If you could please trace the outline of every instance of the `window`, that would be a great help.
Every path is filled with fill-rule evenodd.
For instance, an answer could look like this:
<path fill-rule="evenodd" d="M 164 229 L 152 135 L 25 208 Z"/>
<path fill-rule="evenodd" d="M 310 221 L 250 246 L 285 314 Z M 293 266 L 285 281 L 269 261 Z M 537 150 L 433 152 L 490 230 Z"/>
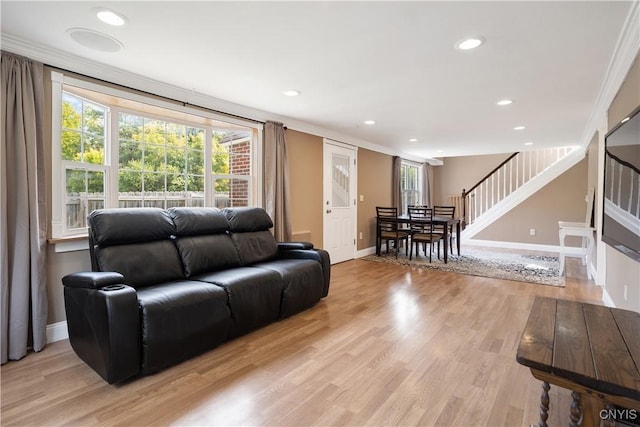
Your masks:
<path fill-rule="evenodd" d="M 146 207 L 209 206 L 224 207 L 257 205 L 256 154 L 261 127 L 234 119 L 222 120 L 212 113 L 188 108 L 66 77 L 58 73 L 52 73 L 53 87 L 52 105 L 53 115 L 53 207 L 52 230 L 53 237 L 73 236 L 86 233 L 86 217 L 94 209 L 124 207 Z"/>
<path fill-rule="evenodd" d="M 251 167 L 251 135 L 247 132 L 225 133 L 217 132 L 212 135 L 213 158 L 212 169 L 215 193 L 215 206 L 220 208 L 232 206 L 249 206 Z"/>
<path fill-rule="evenodd" d="M 63 93 L 62 99 L 60 159 L 64 170 L 65 181 L 66 219 L 66 229 L 72 232 L 86 229 L 86 213 L 92 210 L 105 207 L 105 176 L 106 172 L 104 154 L 106 135 L 105 120 L 107 113 L 106 107 L 69 94 Z"/>
<path fill-rule="evenodd" d="M 165 208 L 181 206 L 204 206 L 205 183 L 204 176 L 204 161 L 205 129 L 123 112 L 119 112 L 118 120 L 118 207 L 154 207 Z"/>
<path fill-rule="evenodd" d="M 403 210 L 402 214 L 404 215 L 408 214 L 407 206 L 412 205 L 417 205 L 421 204 L 420 178 L 420 172 L 421 168 L 419 166 L 412 164 L 403 162 L 401 165 L 401 205 Z"/>

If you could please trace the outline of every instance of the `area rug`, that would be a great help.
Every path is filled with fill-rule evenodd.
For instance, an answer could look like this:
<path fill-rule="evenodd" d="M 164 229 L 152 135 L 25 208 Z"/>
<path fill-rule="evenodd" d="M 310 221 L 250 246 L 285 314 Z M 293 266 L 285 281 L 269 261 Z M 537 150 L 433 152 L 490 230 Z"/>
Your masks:
<path fill-rule="evenodd" d="M 449 255 L 448 263 L 444 264 L 442 259 L 438 260 L 434 251 L 431 264 L 421 251 L 420 257 L 415 257 L 411 260 L 401 252 L 396 260 L 395 253 L 384 254 L 380 256 L 372 255 L 364 256 L 362 260 L 403 265 L 414 267 L 453 272 L 470 275 L 548 285 L 555 286 L 565 286 L 565 276 L 559 274 L 559 261 L 557 257 L 549 256 L 527 255 L 503 252 L 494 252 L 477 249 L 463 248 L 460 256 L 454 255 Z"/>

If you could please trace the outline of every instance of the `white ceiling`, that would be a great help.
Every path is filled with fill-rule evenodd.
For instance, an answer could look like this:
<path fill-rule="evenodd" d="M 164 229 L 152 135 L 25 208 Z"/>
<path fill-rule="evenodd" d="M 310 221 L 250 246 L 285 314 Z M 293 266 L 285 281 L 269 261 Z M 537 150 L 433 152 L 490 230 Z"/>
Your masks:
<path fill-rule="evenodd" d="M 546 147 L 581 144 L 632 2 L 628 1 L 448 2 L 153 2 L 14 2 L 2 0 L 1 5 L 2 36 L 61 51 L 236 104 L 262 110 L 293 121 L 331 130 L 332 134 L 385 147 L 392 151 L 422 158 L 510 152 Z M 109 34 L 123 43 L 125 49 L 116 53 L 99 52 L 77 44 L 66 32 L 76 26 Z M 123 27 L 111 27 L 96 19 L 95 8 L 103 6 L 124 14 L 129 21 Z M 453 44 L 469 36 L 484 36 L 486 43 L 473 51 L 460 51 Z M 289 88 L 302 91 L 299 97 L 284 97 L 281 92 Z M 498 107 L 495 102 L 506 97 L 514 100 L 511 106 Z M 375 126 L 364 125 L 366 119 L 376 120 Z M 512 130 L 522 124 L 526 130 Z"/>

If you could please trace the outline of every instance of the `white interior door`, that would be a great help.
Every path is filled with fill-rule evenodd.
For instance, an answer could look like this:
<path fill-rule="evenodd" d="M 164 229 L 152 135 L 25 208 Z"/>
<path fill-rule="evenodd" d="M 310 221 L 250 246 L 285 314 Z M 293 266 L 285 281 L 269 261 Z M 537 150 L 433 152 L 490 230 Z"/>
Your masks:
<path fill-rule="evenodd" d="M 324 139 L 324 198 L 323 202 L 324 230 L 324 249 L 329 252 L 332 264 L 355 258 L 356 244 L 356 148 Z"/>

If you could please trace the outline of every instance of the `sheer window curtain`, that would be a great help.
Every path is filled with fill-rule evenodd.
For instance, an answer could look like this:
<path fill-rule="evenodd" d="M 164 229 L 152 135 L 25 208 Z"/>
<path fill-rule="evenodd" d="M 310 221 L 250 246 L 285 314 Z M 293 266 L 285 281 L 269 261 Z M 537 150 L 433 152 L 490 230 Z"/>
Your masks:
<path fill-rule="evenodd" d="M 1 363 L 22 358 L 30 346 L 36 351 L 42 350 L 46 343 L 46 327 L 48 311 L 45 265 L 46 241 L 46 212 L 44 132 L 44 110 L 43 65 L 39 62 L 1 51 L 1 97 L 2 101 L 0 144 L 0 252 L 1 304 Z"/>
<path fill-rule="evenodd" d="M 287 242 L 291 240 L 290 208 L 289 191 L 289 170 L 284 125 L 280 123 L 269 121 L 264 125 L 264 202 L 266 211 L 271 217 L 274 223 L 274 235 L 277 241 Z"/>

